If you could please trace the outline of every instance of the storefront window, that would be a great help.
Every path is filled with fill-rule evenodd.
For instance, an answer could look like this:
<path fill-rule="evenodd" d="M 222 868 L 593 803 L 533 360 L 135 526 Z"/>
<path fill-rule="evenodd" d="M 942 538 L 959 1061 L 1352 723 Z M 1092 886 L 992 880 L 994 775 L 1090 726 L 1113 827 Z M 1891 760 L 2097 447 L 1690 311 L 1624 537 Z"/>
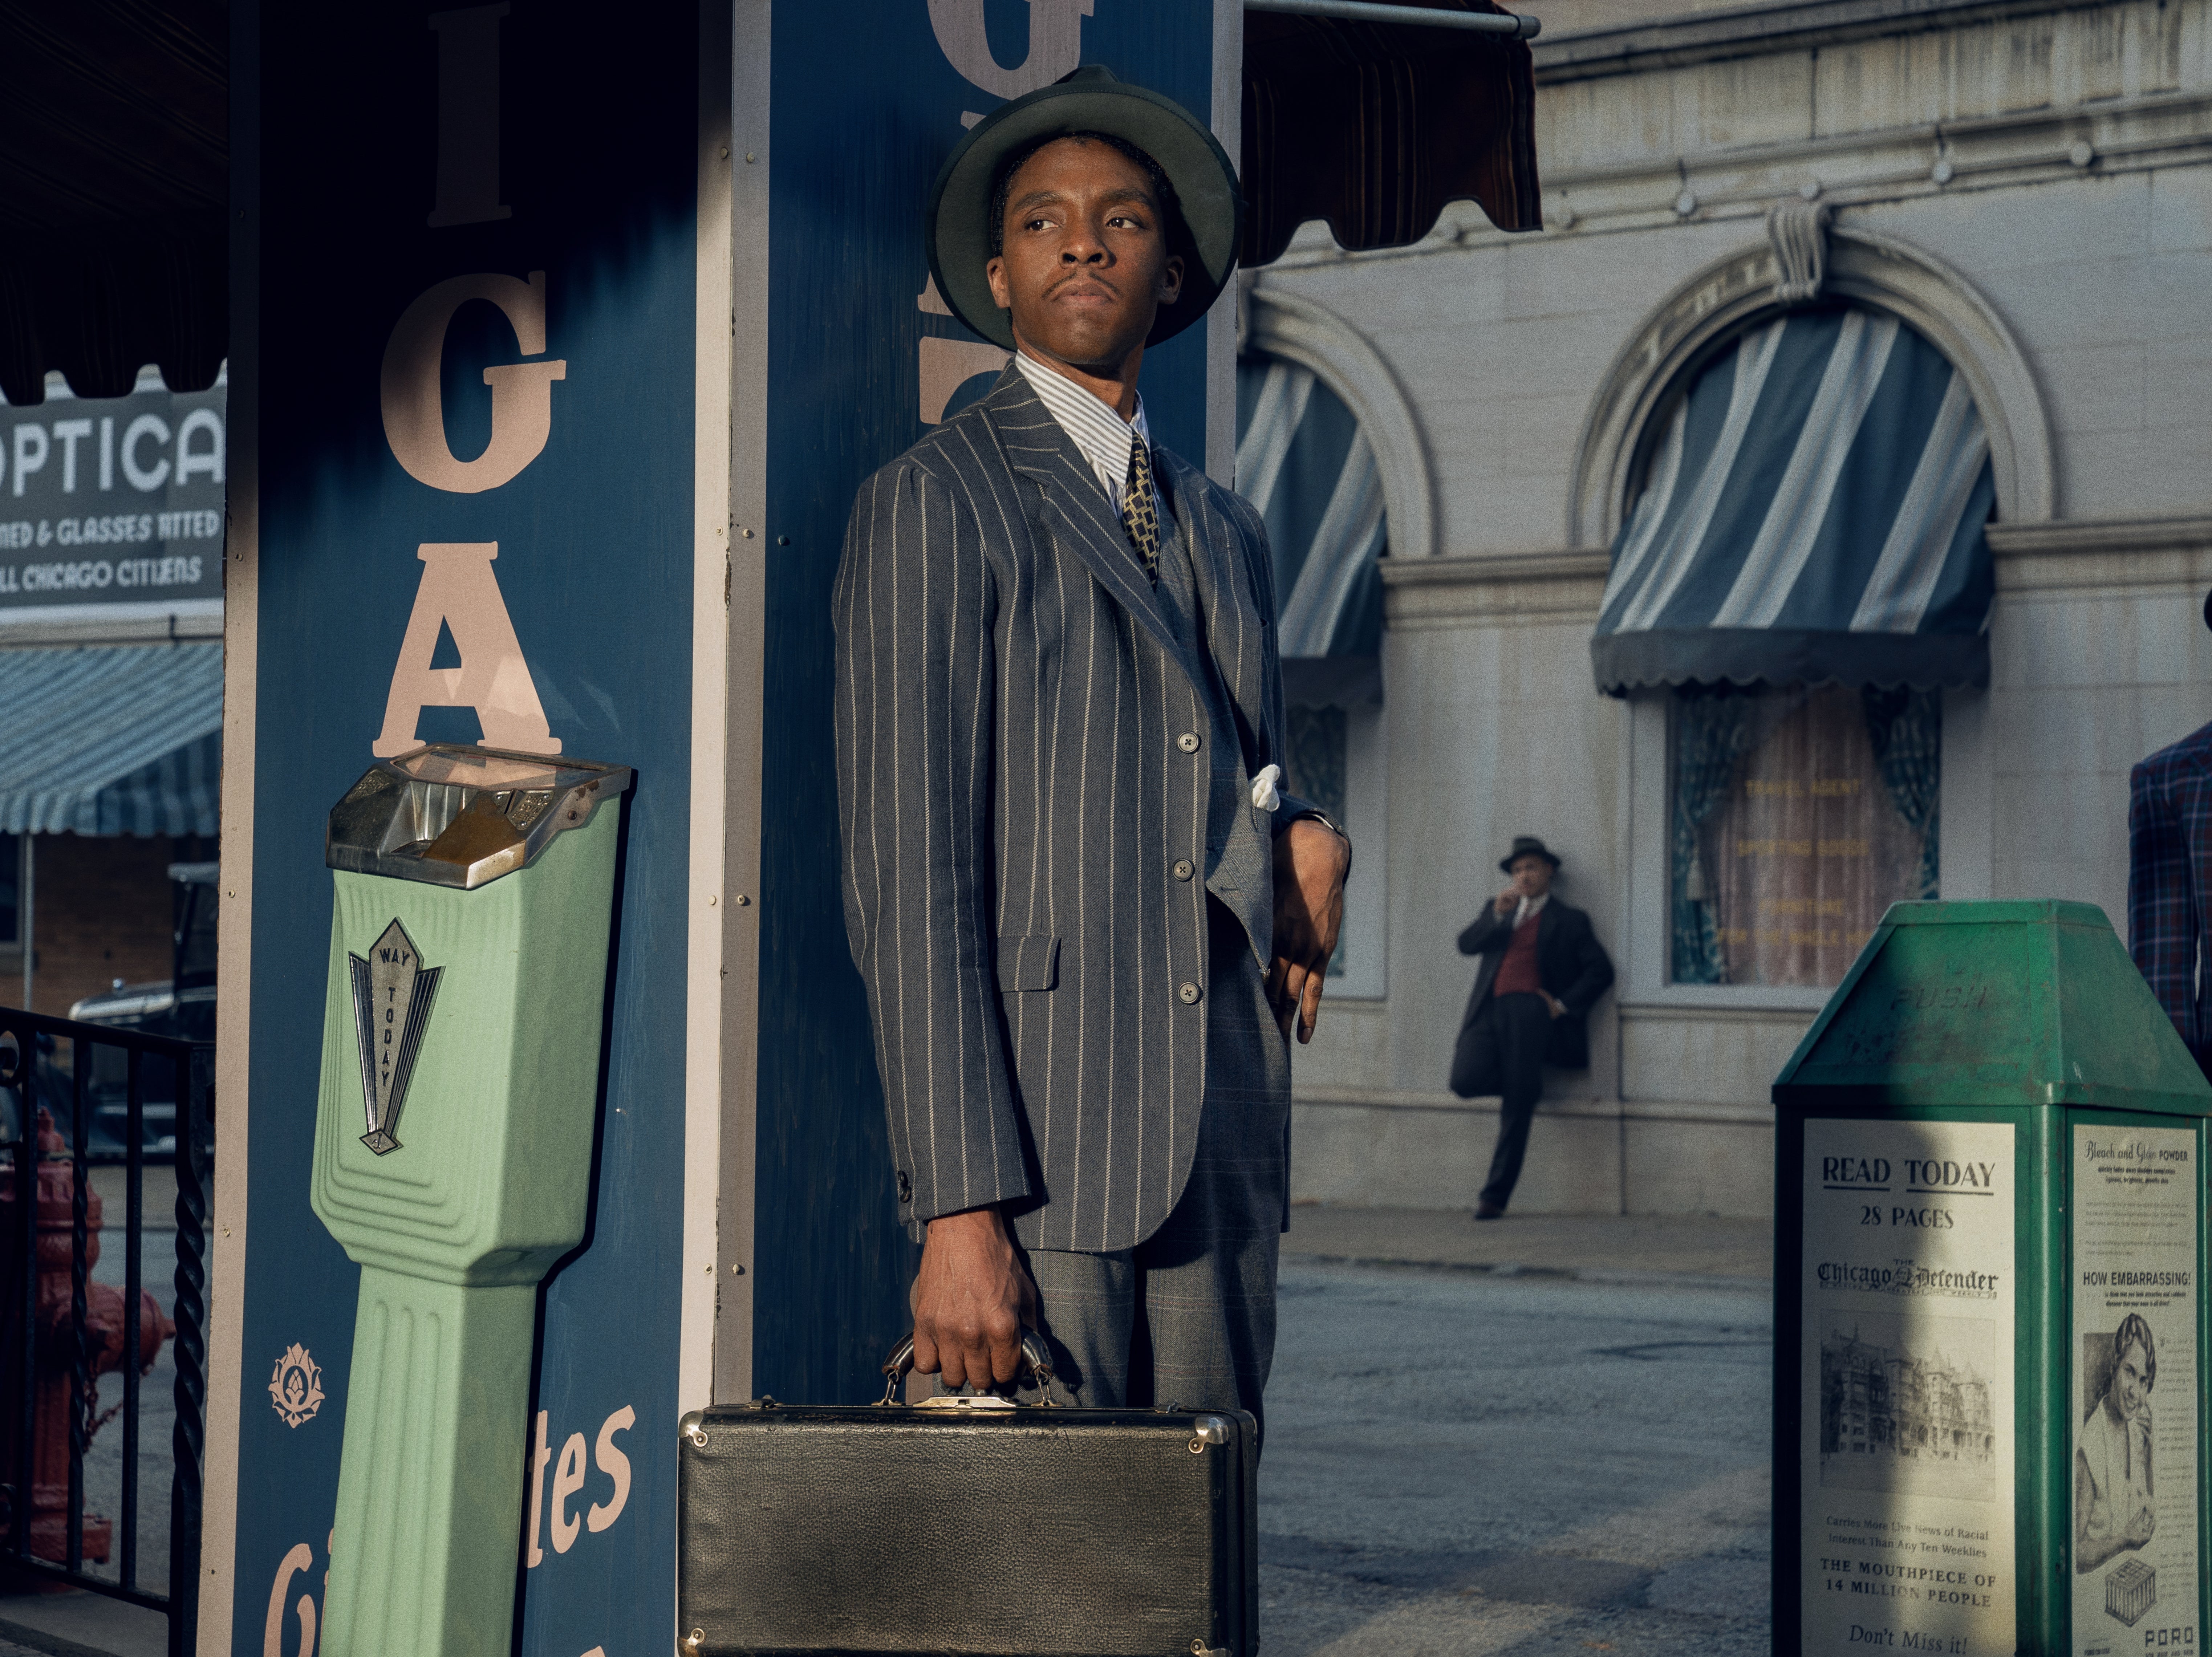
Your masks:
<path fill-rule="evenodd" d="M 1725 686 L 1683 688 L 1674 693 L 1670 824 L 1671 977 L 1675 983 L 1830 986 L 1838 982 L 1891 901 L 1938 895 L 1941 693 L 1832 686 L 1739 689 Z"/>

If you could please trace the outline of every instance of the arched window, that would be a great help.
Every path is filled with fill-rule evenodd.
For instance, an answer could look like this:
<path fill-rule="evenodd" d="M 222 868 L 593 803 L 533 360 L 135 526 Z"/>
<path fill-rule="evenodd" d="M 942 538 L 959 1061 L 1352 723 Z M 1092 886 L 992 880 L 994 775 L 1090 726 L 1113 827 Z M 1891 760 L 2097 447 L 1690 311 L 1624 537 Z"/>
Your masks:
<path fill-rule="evenodd" d="M 1937 349 L 1893 314 L 1832 304 L 1755 323 L 1690 370 L 1644 434 L 1640 483 L 1624 514 L 1592 652 L 1601 688 L 1613 694 L 1663 687 L 1670 698 L 1668 977 L 1674 983 L 1826 986 L 1837 983 L 1890 901 L 1939 895 L 1942 690 L 1986 684 L 1993 579 L 1984 533 L 1996 501 L 1989 442 L 1966 380 Z"/>
<path fill-rule="evenodd" d="M 1370 441 L 1352 410 L 1307 367 L 1284 358 L 1254 353 L 1239 362 L 1237 488 L 1266 520 L 1272 551 L 1286 713 L 1289 786 L 1340 822 L 1363 847 L 1339 948 L 1329 969 L 1338 993 L 1382 993 L 1381 905 L 1361 895 L 1380 890 L 1382 584 L 1377 561 L 1388 552 L 1384 483 Z"/>

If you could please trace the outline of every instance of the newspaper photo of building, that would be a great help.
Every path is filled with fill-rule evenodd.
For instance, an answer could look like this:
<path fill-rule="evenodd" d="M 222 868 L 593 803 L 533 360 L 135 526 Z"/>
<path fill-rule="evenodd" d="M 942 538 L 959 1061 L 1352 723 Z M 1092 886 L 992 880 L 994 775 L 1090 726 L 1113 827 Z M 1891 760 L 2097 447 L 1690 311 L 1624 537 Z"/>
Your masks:
<path fill-rule="evenodd" d="M 1920 1318 L 1908 1332 L 1902 1319 L 1891 1315 L 1831 1314 L 1824 1327 L 1820 1358 L 1820 1480 L 1823 1486 L 1928 1494 L 1985 1502 L 1994 1499 L 1995 1438 L 1990 1381 L 1994 1356 L 1994 1325 L 1984 1320 Z"/>

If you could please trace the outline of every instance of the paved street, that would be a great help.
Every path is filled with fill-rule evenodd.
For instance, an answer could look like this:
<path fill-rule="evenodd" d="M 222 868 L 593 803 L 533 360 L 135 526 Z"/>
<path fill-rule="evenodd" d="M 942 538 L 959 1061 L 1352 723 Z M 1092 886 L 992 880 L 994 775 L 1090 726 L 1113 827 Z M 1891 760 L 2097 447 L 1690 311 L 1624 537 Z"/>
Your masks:
<path fill-rule="evenodd" d="M 1632 1286 L 1286 1262 L 1261 1502 L 1264 1647 L 1268 1657 L 1490 1657 L 1493 1654 L 1765 1654 L 1768 1649 L 1768 1437 L 1771 1321 L 1767 1286 Z"/>

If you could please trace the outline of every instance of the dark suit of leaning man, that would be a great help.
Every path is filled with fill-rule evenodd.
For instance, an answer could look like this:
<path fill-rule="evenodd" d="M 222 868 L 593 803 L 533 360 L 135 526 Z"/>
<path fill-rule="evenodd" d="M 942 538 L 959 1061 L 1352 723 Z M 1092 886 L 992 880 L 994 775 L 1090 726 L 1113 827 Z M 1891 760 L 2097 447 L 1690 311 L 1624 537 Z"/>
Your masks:
<path fill-rule="evenodd" d="M 1152 439 L 1137 382 L 1145 348 L 1199 320 L 1232 270 L 1241 211 L 1231 168 L 1206 130 L 1172 101 L 1089 68 L 998 111 L 973 130 L 940 173 L 929 211 L 933 276 L 956 315 L 1018 354 L 990 392 L 869 479 L 856 497 L 836 592 L 837 737 L 848 937 L 870 999 L 901 1213 L 924 1242 L 913 1297 L 916 1367 L 952 1386 L 1014 1383 L 1025 1322 L 1052 1345 L 1057 1393 L 1085 1404 L 1259 1409 L 1273 1349 L 1276 1262 L 1285 1203 L 1290 1026 L 1310 1040 L 1339 926 L 1350 844 L 1310 806 L 1279 792 L 1283 723 L 1269 552 L 1254 510 Z"/>

